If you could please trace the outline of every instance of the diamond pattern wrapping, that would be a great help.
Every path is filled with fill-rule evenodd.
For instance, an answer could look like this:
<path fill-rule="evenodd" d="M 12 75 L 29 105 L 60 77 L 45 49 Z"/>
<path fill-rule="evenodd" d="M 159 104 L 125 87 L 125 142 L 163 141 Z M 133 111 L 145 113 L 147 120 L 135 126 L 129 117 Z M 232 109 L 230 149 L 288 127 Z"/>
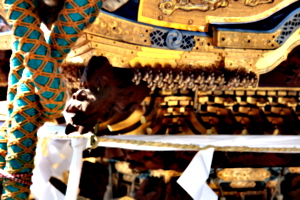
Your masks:
<path fill-rule="evenodd" d="M 30 174 L 33 169 L 33 161 L 35 154 L 38 128 L 43 125 L 45 121 L 57 117 L 63 110 L 66 98 L 66 87 L 59 69 L 60 64 L 70 51 L 83 29 L 90 25 L 96 18 L 102 5 L 102 0 L 66 0 L 64 6 L 58 15 L 51 32 L 50 36 L 47 40 L 40 28 L 41 21 L 35 11 L 39 4 L 39 0 L 5 0 L 5 7 L 9 21 L 12 26 L 13 36 L 13 54 L 11 58 L 11 68 L 9 76 L 8 103 L 8 118 L 4 125 L 0 129 L 0 167 L 11 174 L 15 174 L 19 173 Z M 29 192 L 29 186 L 4 178 L 2 199 L 27 199 Z"/>

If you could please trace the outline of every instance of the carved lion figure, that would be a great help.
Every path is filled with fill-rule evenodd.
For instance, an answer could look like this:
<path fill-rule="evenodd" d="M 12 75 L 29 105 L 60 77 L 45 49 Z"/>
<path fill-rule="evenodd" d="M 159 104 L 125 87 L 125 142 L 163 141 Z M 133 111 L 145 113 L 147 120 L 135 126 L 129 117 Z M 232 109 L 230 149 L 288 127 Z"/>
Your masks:
<path fill-rule="evenodd" d="M 115 111 L 120 112 L 124 112 L 133 111 L 143 100 L 150 92 L 150 90 L 145 82 L 141 82 L 138 86 L 131 81 L 133 77 L 133 73 L 132 69 L 128 69 L 112 67 L 106 57 L 92 57 L 84 71 L 81 81 L 81 85 L 83 88 L 74 93 L 67 107 L 66 111 L 75 114 L 72 120 L 73 125 L 80 127 L 78 131 L 82 133 L 85 133 L 92 130 L 96 123 L 106 121 Z"/>

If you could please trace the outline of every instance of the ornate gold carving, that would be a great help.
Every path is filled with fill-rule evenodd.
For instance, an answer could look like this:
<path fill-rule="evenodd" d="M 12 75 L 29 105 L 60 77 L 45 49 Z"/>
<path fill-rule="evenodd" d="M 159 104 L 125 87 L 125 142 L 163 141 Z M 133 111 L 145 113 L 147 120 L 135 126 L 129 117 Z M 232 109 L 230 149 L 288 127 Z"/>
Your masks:
<path fill-rule="evenodd" d="M 265 50 L 275 43 L 273 36 L 277 37 L 278 32 L 274 35 L 262 35 L 256 37 L 249 35 L 251 46 L 244 46 L 233 40 L 237 35 L 228 35 L 228 42 L 226 36 L 224 41 L 221 40 L 225 33 L 220 31 L 218 34 L 218 38 L 214 38 L 202 36 L 194 36 L 195 46 L 191 51 L 177 51 L 145 47 L 144 43 L 145 41 L 137 37 L 140 31 L 148 31 L 147 35 L 153 30 L 146 26 L 138 24 L 137 23 L 131 37 L 115 33 L 112 27 L 110 30 L 108 23 L 119 25 L 119 24 L 128 23 L 128 25 L 121 25 L 120 29 L 129 29 L 135 25 L 125 20 L 106 15 L 102 13 L 102 17 L 105 22 L 105 27 L 101 31 L 100 20 L 100 15 L 96 25 L 95 23 L 82 38 L 80 38 L 77 44 L 69 55 L 67 61 L 81 61 L 85 63 L 93 56 L 97 56 L 101 55 L 108 58 L 112 65 L 119 67 L 127 67 L 144 66 L 148 65 L 154 67 L 157 62 L 164 66 L 169 66 L 179 68 L 184 66 L 197 67 L 204 67 L 219 66 L 220 62 L 225 62 L 225 67 L 234 68 L 243 67 L 259 74 L 267 72 L 275 67 L 286 58 L 290 50 L 299 45 L 300 41 L 298 32 L 296 32 L 280 47 L 274 50 Z M 144 38 L 148 38 L 145 44 L 152 45 L 149 36 L 144 35 Z M 215 48 L 217 42 L 219 47 L 232 47 L 227 49 L 221 48 Z M 245 35 L 240 35 L 239 40 L 246 38 Z M 248 39 L 244 41 L 245 45 L 248 45 Z M 7 44 L 4 48 L 10 47 Z M 258 51 L 257 48 L 264 48 Z M 239 49 L 234 45 L 238 45 Z M 132 36 L 132 41 L 129 40 Z"/>
<path fill-rule="evenodd" d="M 91 27 L 85 31 L 89 33 L 118 41 L 124 41 L 124 42 L 137 44 L 145 46 L 151 46 L 151 42 L 149 38 L 149 34 L 152 32 L 153 28 L 149 26 L 143 25 L 125 20 L 105 14 L 106 13 L 100 13 L 95 21 Z"/>
<path fill-rule="evenodd" d="M 295 173 L 300 174 L 300 167 L 290 167 L 288 168 L 290 172 L 291 173 Z"/>
<path fill-rule="evenodd" d="M 233 188 L 254 188 L 256 185 L 257 184 L 253 181 L 247 182 L 249 181 L 234 181 L 230 183 L 230 187 Z"/>
<path fill-rule="evenodd" d="M 263 181 L 271 176 L 271 173 L 267 170 L 263 168 L 225 168 L 217 173 L 217 176 L 221 179 L 228 182 L 235 181 Z"/>
<path fill-rule="evenodd" d="M 202 0 L 201 3 L 197 4 L 193 3 L 189 0 L 164 0 L 164 2 L 160 3 L 159 6 L 160 9 L 164 14 L 168 15 L 172 15 L 172 13 L 176 10 L 180 9 L 186 11 L 191 11 L 195 10 L 202 11 L 215 10 L 220 7 L 224 7 L 228 6 L 228 1 L 226 0 Z"/>
<path fill-rule="evenodd" d="M 182 9 L 178 9 L 170 15 L 164 15 L 162 11 L 159 8 L 159 4 L 168 2 L 166 0 L 140 0 L 139 3 L 138 21 L 157 26 L 179 29 L 193 31 L 207 32 L 209 26 L 212 22 L 216 23 L 220 22 L 229 23 L 237 23 L 257 21 L 265 18 L 269 16 L 296 1 L 298 0 L 277 0 L 272 3 L 266 4 L 261 5 L 263 6 L 258 6 L 253 9 L 253 7 L 245 5 L 245 0 L 233 1 L 226 0 L 229 2 L 229 5 L 224 8 L 220 10 L 214 11 L 209 10 L 205 12 L 201 12 L 196 10 L 190 11 L 187 15 L 187 11 Z M 204 1 L 200 0 L 190 0 L 189 2 L 200 4 Z M 175 0 L 170 0 L 169 2 L 175 2 Z M 187 2 L 182 0 L 179 2 Z M 173 9 L 171 5 L 171 10 Z"/>
<path fill-rule="evenodd" d="M 217 33 L 214 37 L 214 44 L 219 47 L 237 48 L 258 49 L 274 49 L 280 46 L 279 45 L 275 40 L 279 35 L 281 31 L 282 30 L 279 30 L 275 33 L 250 33 L 244 32 L 222 31 L 216 31 Z"/>
<path fill-rule="evenodd" d="M 245 0 L 245 5 L 248 6 L 253 6 L 253 7 L 261 4 L 272 3 L 273 3 L 274 0 Z"/>
<path fill-rule="evenodd" d="M 154 67 L 158 63 L 162 66 L 180 67 L 189 66 L 193 68 L 219 66 L 221 62 L 224 62 L 226 67 L 234 69 L 234 68 L 243 67 L 249 71 L 256 71 L 255 66 L 258 58 L 262 55 L 262 51 L 254 50 L 242 50 L 235 49 L 235 52 L 227 51 L 225 52 L 221 49 L 213 48 L 212 39 L 208 37 L 200 37 L 195 38 L 196 42 L 196 46 L 193 48 L 192 52 L 176 51 L 144 47 L 108 39 L 88 33 L 83 35 L 84 39 L 80 39 L 80 44 L 73 48 L 72 52 L 68 55 L 67 62 L 73 63 L 77 60 L 80 60 L 85 63 L 93 56 L 99 56 L 101 55 L 107 57 L 112 65 L 118 67 L 127 67 L 144 66 L 148 65 Z"/>

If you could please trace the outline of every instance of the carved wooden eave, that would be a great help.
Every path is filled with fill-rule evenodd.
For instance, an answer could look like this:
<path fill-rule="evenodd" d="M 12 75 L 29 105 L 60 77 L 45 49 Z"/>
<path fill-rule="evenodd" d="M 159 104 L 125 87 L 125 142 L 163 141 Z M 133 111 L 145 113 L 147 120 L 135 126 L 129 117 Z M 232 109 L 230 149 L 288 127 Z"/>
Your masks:
<path fill-rule="evenodd" d="M 147 1 L 143 0 L 139 3 L 137 19 L 130 19 L 114 13 L 112 14 L 104 11 L 100 13 L 94 24 L 84 32 L 67 58 L 65 63 L 77 63 L 86 64 L 92 56 L 106 56 L 114 67 L 139 68 L 146 66 L 153 68 L 158 66 L 163 68 L 167 67 L 178 70 L 183 69 L 194 70 L 211 68 L 213 73 L 221 73 L 217 69 L 224 68 L 229 71 L 240 70 L 247 73 L 254 73 L 258 76 L 272 70 L 286 59 L 291 50 L 300 44 L 299 2 L 294 0 L 282 0 L 232 1 L 222 0 L 211 3 L 196 4 L 192 1 Z M 0 49 L 9 49 L 10 39 L 9 33 L 0 35 Z M 278 14 L 286 16 L 275 23 L 268 29 L 261 28 L 257 25 L 270 22 Z M 166 13 L 166 9 L 174 9 L 171 14 Z M 244 29 L 249 24 L 252 28 Z M 236 84 L 236 87 L 245 86 Z M 241 78 L 238 82 L 244 82 Z"/>
<path fill-rule="evenodd" d="M 140 108 L 129 115 L 120 114 L 115 116 L 107 121 L 100 124 L 98 135 L 104 135 L 106 134 L 111 135 L 123 134 L 128 135 L 163 135 L 167 134 L 172 135 L 209 135 L 213 134 L 262 135 L 276 135 L 280 134 L 289 135 L 296 135 L 300 134 L 300 108 L 298 104 L 298 99 L 299 93 L 297 88 L 256 88 L 258 89 L 247 90 L 239 89 L 232 91 L 199 92 L 194 96 L 187 91 L 182 91 L 178 94 L 163 91 L 159 94 L 153 94 L 145 99 Z"/>
<path fill-rule="evenodd" d="M 187 11 L 180 9 L 176 10 L 172 15 L 162 15 L 166 18 L 176 20 L 177 14 L 181 16 L 185 13 L 186 20 L 193 17 L 196 19 L 202 18 L 207 20 L 201 26 L 206 27 L 211 26 L 212 28 L 207 33 L 205 28 L 195 31 L 194 29 L 180 26 L 171 26 L 171 22 L 166 20 L 166 24 L 151 20 L 145 21 L 141 14 L 147 15 L 146 11 L 141 10 L 151 4 L 147 10 L 152 9 L 157 13 L 162 12 L 157 6 L 157 12 L 153 6 L 155 2 L 151 1 L 141 1 L 139 8 L 139 16 L 137 20 L 128 19 L 106 12 L 102 12 L 98 17 L 96 21 L 84 34 L 79 40 L 71 53 L 66 60 L 68 62 L 80 62 L 87 63 L 92 56 L 98 56 L 102 55 L 108 58 L 112 65 L 116 67 L 131 68 L 149 66 L 153 68 L 160 67 L 170 67 L 174 69 L 187 69 L 192 70 L 202 68 L 209 68 L 218 69 L 224 67 L 228 70 L 242 69 L 248 73 L 252 72 L 258 75 L 266 73 L 272 70 L 286 59 L 291 50 L 300 45 L 299 28 L 299 14 L 300 10 L 297 7 L 299 3 L 295 1 L 284 1 L 277 0 L 273 1 L 257 1 L 257 6 L 250 6 L 246 5 L 246 1 L 235 1 L 228 4 L 225 8 L 221 7 L 216 9 L 203 12 L 197 11 Z M 273 28 L 269 30 L 248 30 L 240 29 L 241 22 L 245 24 L 250 23 L 261 23 L 260 20 L 270 21 L 275 16 L 277 12 L 285 12 L 285 10 L 292 10 L 292 12 L 286 13 L 287 16 L 275 24 Z M 237 11 L 233 12 L 234 9 L 239 9 L 239 13 L 243 13 L 243 16 L 237 17 Z M 217 16 L 221 13 L 226 16 Z M 287 33 L 285 29 L 291 29 Z M 222 12 L 217 10 L 223 9 Z M 194 22 L 198 20 L 190 20 Z M 223 12 L 226 9 L 230 10 Z"/>
<path fill-rule="evenodd" d="M 85 65 L 92 56 L 106 56 L 114 67 L 135 68 L 135 77 L 133 81 L 138 84 L 141 79 L 147 81 L 151 89 L 159 88 L 165 91 L 180 89 L 181 90 L 201 91 L 228 90 L 234 87 L 249 86 L 255 87 L 258 83 L 258 76 L 268 72 L 277 67 L 300 42 L 300 15 L 299 2 L 291 0 L 287 1 L 275 0 L 255 1 L 256 5 L 249 6 L 246 1 L 239 1 L 229 2 L 224 0 L 222 4 L 206 11 L 193 10 L 187 11 L 179 7 L 171 14 L 167 15 L 163 13 L 162 7 L 153 7 L 153 1 L 140 1 L 138 16 L 136 20 L 129 19 L 103 11 L 99 15 L 94 24 L 88 29 L 83 34 L 78 40 L 65 62 L 66 65 L 79 66 Z M 159 23 L 154 26 L 153 21 L 143 21 L 141 15 L 148 15 L 142 9 L 147 8 L 148 3 L 152 5 L 154 12 L 164 16 L 163 20 L 176 20 L 177 15 L 189 14 L 184 16 L 188 18 L 193 17 L 192 21 L 201 16 L 208 16 L 200 18 L 206 19 L 201 26 L 205 27 L 212 26 L 208 32 L 194 31 L 193 29 L 187 28 L 169 26 Z M 277 21 L 273 28 L 268 30 L 245 30 L 240 22 L 256 24 L 260 20 L 271 20 L 279 12 L 286 14 L 286 16 Z M 0 50 L 10 49 L 10 32 L 0 34 Z M 146 116 L 141 129 L 145 132 L 150 130 L 150 117 Z M 190 96 L 185 101 L 191 103 L 187 104 L 197 109 L 198 100 Z M 184 105 L 174 112 L 184 113 L 189 110 Z M 131 118 L 138 118 L 130 122 L 139 121 L 140 114 L 138 109 Z M 216 132 L 209 128 L 198 132 L 205 133 Z M 168 108 L 163 117 L 167 114 L 173 114 L 173 108 Z M 183 73 L 181 82 L 177 80 L 175 75 Z M 238 18 L 235 9 L 245 12 Z M 112 132 L 117 125 L 110 124 Z M 229 9 L 225 13 L 218 11 L 222 9 Z M 188 1 L 180 1 L 182 6 Z M 229 77 L 223 76 L 224 71 Z M 194 5 L 191 0 L 189 5 Z M 167 3 L 165 0 L 159 3 Z M 219 16 L 221 12 L 225 16 Z M 149 78 L 150 72 L 153 77 Z M 225 83 L 227 87 L 222 87 Z M 192 26 L 196 26 L 193 22 Z"/>

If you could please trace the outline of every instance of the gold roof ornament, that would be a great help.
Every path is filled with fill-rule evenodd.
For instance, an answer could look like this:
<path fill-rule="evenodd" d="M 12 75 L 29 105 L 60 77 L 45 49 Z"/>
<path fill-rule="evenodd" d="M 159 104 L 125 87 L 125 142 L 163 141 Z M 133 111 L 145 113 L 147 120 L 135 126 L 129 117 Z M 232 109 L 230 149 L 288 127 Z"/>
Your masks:
<path fill-rule="evenodd" d="M 154 73 L 160 74 L 163 69 L 171 72 L 163 75 L 164 80 L 168 78 L 175 69 L 181 71 L 190 71 L 195 75 L 199 69 L 210 69 L 210 74 L 216 74 L 211 78 L 217 81 L 216 86 L 205 88 L 196 88 L 200 90 L 218 90 L 220 83 L 216 80 L 222 81 L 222 68 L 231 71 L 237 70 L 239 74 L 246 73 L 245 80 L 242 78 L 236 81 L 242 83 L 251 77 L 251 73 L 257 74 L 253 83 L 239 84 L 232 83 L 233 87 L 248 86 L 256 86 L 259 75 L 269 72 L 286 59 L 290 51 L 299 45 L 300 39 L 296 30 L 298 26 L 294 25 L 294 30 L 286 36 L 284 29 L 290 28 L 289 22 L 298 19 L 298 10 L 294 11 L 292 16 L 288 17 L 281 22 L 286 24 L 278 25 L 273 31 L 261 31 L 241 30 L 229 28 L 220 28 L 217 24 L 228 24 L 253 23 L 271 16 L 286 7 L 295 3 L 295 1 L 248 1 L 242 2 L 212 1 L 204 4 L 224 6 L 219 8 L 223 11 L 211 10 L 206 12 L 192 11 L 185 11 L 192 5 L 197 5 L 191 1 L 157 1 L 159 2 L 141 0 L 139 5 L 137 22 L 104 12 L 101 13 L 93 26 L 87 30 L 69 56 L 67 62 L 87 62 L 94 55 L 107 57 L 113 66 L 127 68 L 137 68 L 143 77 L 133 79 L 138 83 L 140 79 L 148 79 L 153 81 L 149 75 L 148 69 Z M 171 15 L 161 14 L 163 19 L 153 20 L 144 16 L 155 15 L 165 9 L 176 9 Z M 186 19 L 185 26 L 174 24 L 172 20 Z M 160 86 L 163 90 L 174 87 L 168 87 L 160 81 Z M 197 79 L 196 75 L 187 79 Z M 196 82 L 189 82 L 191 87 Z M 213 25 L 209 33 L 208 27 Z M 222 89 L 231 89 L 228 87 Z M 169 16 L 168 20 L 164 19 Z"/>
<path fill-rule="evenodd" d="M 123 8 L 127 8 L 132 2 L 127 0 L 120 1 L 104 1 L 104 7 L 105 11 L 101 12 L 95 22 L 80 38 L 65 62 L 66 64 L 79 63 L 86 65 L 92 56 L 102 56 L 107 57 L 113 66 L 124 68 L 136 68 L 141 71 L 142 79 L 148 78 L 149 82 L 156 80 L 142 73 L 149 73 L 149 67 L 159 76 L 161 68 L 168 71 L 163 75 L 163 79 L 167 79 L 171 74 L 178 75 L 177 71 L 190 71 L 195 76 L 187 75 L 186 87 L 181 84 L 183 89 L 187 87 L 194 90 L 224 90 L 236 87 L 256 86 L 260 75 L 271 71 L 287 58 L 287 56 L 300 42 L 298 31 L 298 19 L 297 0 L 254 0 L 236 1 L 218 0 L 197 2 L 190 0 L 171 1 L 159 0 L 150 1 L 142 0 L 133 8 L 137 9 L 137 18 L 133 19 L 117 12 Z M 212 75 L 206 82 L 214 83 L 205 87 L 191 87 L 197 85 L 198 70 L 207 70 Z M 286 17 L 274 23 L 269 29 L 264 29 L 263 22 L 269 23 L 280 12 L 285 13 Z M 170 82 L 175 79 L 170 78 L 166 85 L 162 80 L 159 85 L 152 86 L 152 88 L 171 89 L 177 89 Z M 0 37 L 4 41 L 2 49 L 7 49 L 10 40 L 6 34 Z M 232 78 L 222 81 L 227 71 L 233 72 Z M 135 78 L 136 84 L 140 78 Z M 227 87 L 222 87 L 222 84 L 227 84 Z M 248 23 L 250 28 L 247 28 Z"/>

